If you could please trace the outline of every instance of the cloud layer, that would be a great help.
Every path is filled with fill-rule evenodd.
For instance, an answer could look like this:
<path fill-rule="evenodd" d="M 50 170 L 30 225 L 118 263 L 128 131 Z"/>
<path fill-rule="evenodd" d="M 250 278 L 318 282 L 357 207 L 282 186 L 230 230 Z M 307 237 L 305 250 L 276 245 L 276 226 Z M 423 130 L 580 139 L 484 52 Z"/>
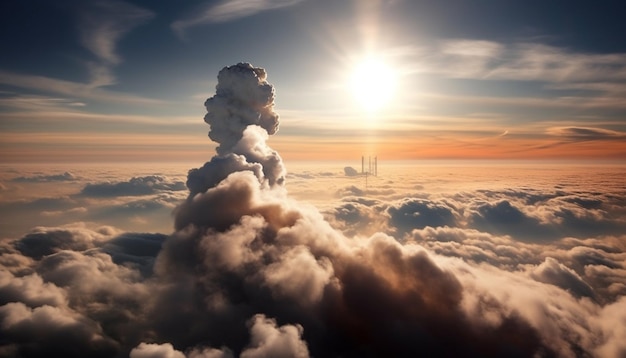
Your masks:
<path fill-rule="evenodd" d="M 382 177 L 372 180 L 368 189 L 360 189 L 358 176 L 350 177 L 339 169 L 335 177 L 323 172 L 294 177 L 349 184 L 336 190 L 340 204 L 323 212 L 288 195 L 285 184 L 286 172 L 280 156 L 265 143 L 279 126 L 273 108 L 273 88 L 267 83 L 265 70 L 241 63 L 221 70 L 216 93 L 206 104 L 210 135 L 219 145 L 216 155 L 201 167 L 189 171 L 186 185 L 190 192 L 174 210 L 174 232 L 169 235 L 123 231 L 109 226 L 93 227 L 78 225 L 36 228 L 20 238 L 0 242 L 0 302 L 0 356 L 110 356 L 151 357 L 465 356 L 475 357 L 584 356 L 617 357 L 626 353 L 623 334 L 626 330 L 626 258 L 623 233 L 626 196 L 619 184 L 610 190 L 579 190 L 578 178 L 562 177 L 544 187 L 457 188 L 452 192 L 437 190 L 443 184 L 426 176 L 401 180 L 398 184 Z M 178 191 L 180 182 L 159 176 L 140 176 L 125 182 L 90 184 L 82 194 L 67 200 L 100 200 L 137 195 L 157 195 Z"/>

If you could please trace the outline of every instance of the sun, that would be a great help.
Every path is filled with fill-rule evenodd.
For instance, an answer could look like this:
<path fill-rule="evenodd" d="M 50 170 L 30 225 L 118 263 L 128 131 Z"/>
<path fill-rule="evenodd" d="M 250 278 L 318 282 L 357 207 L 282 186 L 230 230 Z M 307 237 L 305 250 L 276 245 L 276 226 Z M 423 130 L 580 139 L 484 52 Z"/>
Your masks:
<path fill-rule="evenodd" d="M 396 76 L 393 70 L 390 66 L 380 59 L 375 57 L 368 57 L 355 64 L 349 82 L 350 91 L 358 105 L 367 112 L 376 112 L 388 105 L 393 95 L 395 88 Z"/>

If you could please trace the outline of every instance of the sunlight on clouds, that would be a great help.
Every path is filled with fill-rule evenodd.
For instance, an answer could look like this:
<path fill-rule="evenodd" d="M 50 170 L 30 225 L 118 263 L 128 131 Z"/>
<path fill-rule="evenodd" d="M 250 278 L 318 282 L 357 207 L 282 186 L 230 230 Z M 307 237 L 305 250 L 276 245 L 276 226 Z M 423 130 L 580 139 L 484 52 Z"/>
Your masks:
<path fill-rule="evenodd" d="M 121 135 L 117 133 L 32 133 L 12 139 L 11 134 L 0 135 L 25 149 L 37 147 L 48 152 L 54 149 L 73 150 L 91 161 L 91 166 L 0 166 L 0 195 L 19 190 L 29 196 L 0 197 L 0 253 L 0 312 L 0 356 L 157 356 L 184 357 L 215 356 L 268 357 L 351 356 L 459 356 L 549 356 L 623 356 L 625 293 L 624 195 L 623 180 L 626 167 L 588 162 L 574 167 L 548 162 L 473 162 L 451 161 L 393 163 L 378 151 L 378 175 L 370 176 L 353 168 L 361 155 L 342 165 L 318 163 L 310 167 L 294 166 L 290 175 L 280 154 L 266 143 L 279 129 L 279 116 L 274 110 L 274 89 L 266 80 L 266 71 L 245 62 L 221 69 L 214 95 L 204 102 L 210 138 L 216 153 L 200 167 L 177 167 L 154 164 L 105 167 L 83 150 L 94 147 L 114 160 L 144 151 L 176 154 L 179 160 L 193 160 L 189 136 L 168 134 Z M 355 122 L 343 128 L 352 135 L 343 137 L 332 125 L 325 128 L 323 151 L 339 143 L 348 149 L 354 142 L 369 150 L 383 144 L 388 148 L 403 138 L 406 148 L 396 147 L 388 154 L 417 149 L 441 156 L 443 141 L 457 153 L 500 151 L 512 141 L 526 140 L 518 127 L 504 132 L 501 125 L 452 131 L 453 138 L 439 135 L 424 121 L 413 131 L 395 129 L 380 137 L 382 130 Z M 590 126 L 551 126 L 550 141 L 620 138 L 620 133 Z M 499 118 L 486 112 L 471 118 Z M 464 128 L 473 127 L 461 118 Z"/>

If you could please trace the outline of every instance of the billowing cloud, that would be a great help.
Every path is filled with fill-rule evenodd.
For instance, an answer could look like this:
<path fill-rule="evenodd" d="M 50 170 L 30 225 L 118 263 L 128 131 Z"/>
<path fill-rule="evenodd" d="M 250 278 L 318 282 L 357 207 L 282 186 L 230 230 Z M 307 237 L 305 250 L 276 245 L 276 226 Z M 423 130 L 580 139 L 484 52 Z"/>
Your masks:
<path fill-rule="evenodd" d="M 0 332 L 6 338 L 0 342 L 0 353 L 11 356 L 42 356 L 51 352 L 66 357 L 82 356 L 181 357 L 435 356 L 516 357 L 545 356 L 621 356 L 626 352 L 623 340 L 626 285 L 624 271 L 626 263 L 623 229 L 624 196 L 564 188 L 461 190 L 454 193 L 427 191 L 432 182 L 421 180 L 408 188 L 419 191 L 406 197 L 378 182 L 371 191 L 349 189 L 336 209 L 325 212 L 328 220 L 314 207 L 295 200 L 286 192 L 283 160 L 265 144 L 278 125 L 273 108 L 273 92 L 264 71 L 247 63 L 223 68 L 215 96 L 207 101 L 207 121 L 211 126 L 210 136 L 220 145 L 215 156 L 201 168 L 189 170 L 187 181 L 189 194 L 174 211 L 174 231 L 168 235 L 152 233 L 126 233 L 110 227 L 39 227 L 18 239 L 0 241 L 1 264 L 8 269 L 0 275 Z M 604 231 L 573 236 L 557 229 L 583 228 L 574 224 L 592 224 Z M 381 230 L 370 232 L 372 226 L 358 226 L 368 220 Z M 335 179 L 352 180 L 339 173 Z M 527 229 L 533 235 L 518 237 Z"/>
<path fill-rule="evenodd" d="M 586 296 L 587 297 L 593 297 L 593 290 L 575 271 L 560 263 L 553 258 L 547 257 L 544 262 L 535 268 L 531 274 L 531 277 L 541 282 L 549 283 L 570 291 L 574 295 L 578 297 Z"/>
<path fill-rule="evenodd" d="M 275 320 L 266 318 L 263 314 L 257 314 L 248 322 L 251 338 L 248 347 L 240 353 L 240 357 L 245 358 L 280 357 L 289 358 L 308 358 L 309 354 L 306 343 L 301 340 L 302 326 L 286 325 L 278 327 Z M 185 353 L 175 350 L 170 343 L 157 344 L 153 343 L 141 343 L 130 351 L 130 358 L 234 358 L 231 350 L 227 348 L 218 349 L 210 347 L 197 347 L 189 350 Z"/>
<path fill-rule="evenodd" d="M 205 122 L 211 126 L 209 137 L 218 143 L 217 151 L 218 155 L 214 157 L 201 168 L 191 170 L 188 177 L 187 184 L 193 196 L 214 186 L 235 171 L 250 170 L 262 181 L 267 180 L 269 185 L 282 184 L 286 173 L 280 155 L 266 145 L 267 136 L 278 131 L 278 114 L 273 111 L 274 89 L 266 80 L 265 69 L 253 67 L 245 62 L 224 68 L 219 72 L 215 95 L 206 100 L 205 105 L 207 112 L 204 118 Z"/>
<path fill-rule="evenodd" d="M 241 357 L 246 358 L 277 357 L 309 358 L 309 353 L 306 343 L 300 339 L 302 332 L 302 327 L 298 325 L 288 325 L 277 327 L 275 319 L 268 319 L 263 315 L 255 315 L 250 321 L 251 341 L 249 347 L 242 352 Z"/>
<path fill-rule="evenodd" d="M 456 221 L 454 210 L 444 203 L 439 203 L 421 199 L 404 200 L 395 205 L 388 208 L 387 213 L 390 218 L 390 224 L 401 232 L 411 231 L 412 229 L 421 228 L 428 226 L 454 226 Z"/>
<path fill-rule="evenodd" d="M 95 357 L 106 357 L 115 354 L 118 345 L 112 339 L 105 337 L 99 325 L 95 322 L 73 312 L 47 305 L 31 308 L 20 302 L 10 302 L 0 307 L 0 321 L 2 325 L 3 336 L 13 344 L 3 345 L 1 353 L 7 356 L 45 356 L 49 355 L 64 356 L 76 356 L 87 355 Z"/>

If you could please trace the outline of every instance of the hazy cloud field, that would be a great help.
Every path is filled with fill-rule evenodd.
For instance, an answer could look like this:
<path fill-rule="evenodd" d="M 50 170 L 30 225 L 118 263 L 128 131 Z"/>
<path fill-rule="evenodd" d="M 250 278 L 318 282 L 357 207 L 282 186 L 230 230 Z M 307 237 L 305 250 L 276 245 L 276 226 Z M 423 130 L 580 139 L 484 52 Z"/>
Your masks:
<path fill-rule="evenodd" d="M 242 64 L 221 71 L 216 94 L 205 102 L 211 138 L 220 145 L 205 164 L 114 166 L 17 166 L 1 168 L 0 356 L 129 357 L 328 357 L 410 356 L 617 357 L 626 355 L 626 167 L 607 164 L 508 162 L 387 162 L 379 157 L 378 176 L 362 176 L 356 163 L 286 163 L 265 142 L 278 126 L 278 117 L 273 111 L 273 90 L 262 69 Z M 346 176 L 346 165 L 357 169 Z"/>

